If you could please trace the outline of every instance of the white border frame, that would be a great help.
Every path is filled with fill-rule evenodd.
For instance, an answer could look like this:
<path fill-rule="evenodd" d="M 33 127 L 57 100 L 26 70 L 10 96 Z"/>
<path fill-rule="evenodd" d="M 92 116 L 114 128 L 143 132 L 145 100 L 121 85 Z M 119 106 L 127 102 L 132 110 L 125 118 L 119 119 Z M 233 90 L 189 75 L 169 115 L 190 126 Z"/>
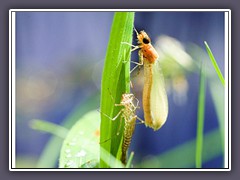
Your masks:
<path fill-rule="evenodd" d="M 230 171 L 231 169 L 231 110 L 231 10 L 229 9 L 100 9 L 102 10 L 96 9 L 10 9 L 9 12 L 9 170 L 12 171 L 117 171 L 180 171 Z M 224 12 L 225 20 L 225 52 L 224 50 L 225 56 L 225 65 L 225 128 L 225 155 L 224 164 L 225 168 L 221 169 L 43 169 L 37 168 L 31 169 L 27 169 L 16 168 L 16 146 L 16 142 L 14 137 L 16 137 L 16 119 L 15 115 L 16 97 L 16 82 L 15 77 L 16 47 L 15 40 L 16 42 L 16 29 L 15 25 L 16 21 L 15 17 L 17 12 L 23 12 L 21 11 L 28 12 L 67 12 L 71 12 L 75 11 L 80 12 L 90 12 L 88 11 L 97 12 L 112 12 L 119 11 L 126 12 L 133 11 L 137 12 L 141 11 L 156 12 L 169 12 L 173 11 L 184 12 Z"/>

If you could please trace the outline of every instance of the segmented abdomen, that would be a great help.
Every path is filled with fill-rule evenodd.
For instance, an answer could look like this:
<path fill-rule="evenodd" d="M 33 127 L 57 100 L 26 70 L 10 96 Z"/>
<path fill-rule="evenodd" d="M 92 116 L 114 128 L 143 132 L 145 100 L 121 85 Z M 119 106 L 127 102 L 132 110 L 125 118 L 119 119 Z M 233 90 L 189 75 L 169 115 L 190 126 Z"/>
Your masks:
<path fill-rule="evenodd" d="M 130 145 L 133 133 L 135 128 L 136 118 L 137 117 L 133 117 L 131 120 L 125 121 L 124 132 L 122 146 L 122 153 L 121 160 L 123 164 L 126 164 L 126 161 L 127 151 Z"/>

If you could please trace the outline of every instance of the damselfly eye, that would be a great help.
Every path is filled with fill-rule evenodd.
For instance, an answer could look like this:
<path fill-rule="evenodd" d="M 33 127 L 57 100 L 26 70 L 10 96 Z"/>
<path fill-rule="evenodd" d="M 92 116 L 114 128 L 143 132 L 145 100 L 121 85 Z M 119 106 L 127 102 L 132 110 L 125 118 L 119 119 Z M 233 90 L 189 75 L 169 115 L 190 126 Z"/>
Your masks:
<path fill-rule="evenodd" d="M 147 38 L 143 38 L 143 42 L 144 44 L 148 44 L 150 42 Z"/>

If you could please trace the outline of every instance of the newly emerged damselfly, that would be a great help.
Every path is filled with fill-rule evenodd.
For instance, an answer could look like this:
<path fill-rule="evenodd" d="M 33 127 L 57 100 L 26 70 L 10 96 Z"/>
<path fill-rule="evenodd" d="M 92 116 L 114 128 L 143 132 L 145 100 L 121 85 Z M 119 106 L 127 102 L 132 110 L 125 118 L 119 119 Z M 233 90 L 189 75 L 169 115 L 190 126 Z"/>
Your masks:
<path fill-rule="evenodd" d="M 161 70 L 158 59 L 159 56 L 157 52 L 151 44 L 151 40 L 145 31 L 141 31 L 138 33 L 136 29 L 134 29 L 137 35 L 138 42 L 137 46 L 132 45 L 133 47 L 132 51 L 139 49 L 139 61 L 135 67 L 134 67 L 132 71 L 137 67 L 143 65 L 144 67 L 144 79 L 143 96 L 142 100 L 143 104 L 144 117 L 145 125 L 150 127 L 156 130 L 160 129 L 166 121 L 168 114 L 168 103 L 167 96 L 165 88 L 163 76 Z"/>

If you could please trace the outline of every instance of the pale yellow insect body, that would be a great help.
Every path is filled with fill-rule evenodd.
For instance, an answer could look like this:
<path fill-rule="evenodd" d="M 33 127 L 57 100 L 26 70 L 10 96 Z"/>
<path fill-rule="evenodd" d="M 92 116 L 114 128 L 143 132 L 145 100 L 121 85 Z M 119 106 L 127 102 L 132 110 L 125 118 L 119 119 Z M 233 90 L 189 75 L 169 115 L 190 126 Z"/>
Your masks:
<path fill-rule="evenodd" d="M 165 88 L 164 81 L 159 64 L 158 57 L 160 57 L 152 45 L 149 37 L 146 32 L 142 31 L 139 33 L 137 33 L 138 45 L 135 49 L 139 49 L 139 65 L 144 65 L 144 77 L 143 100 L 143 109 L 144 113 L 145 125 L 150 127 L 156 130 L 160 129 L 166 121 L 168 114 L 168 102 L 166 93 Z"/>

